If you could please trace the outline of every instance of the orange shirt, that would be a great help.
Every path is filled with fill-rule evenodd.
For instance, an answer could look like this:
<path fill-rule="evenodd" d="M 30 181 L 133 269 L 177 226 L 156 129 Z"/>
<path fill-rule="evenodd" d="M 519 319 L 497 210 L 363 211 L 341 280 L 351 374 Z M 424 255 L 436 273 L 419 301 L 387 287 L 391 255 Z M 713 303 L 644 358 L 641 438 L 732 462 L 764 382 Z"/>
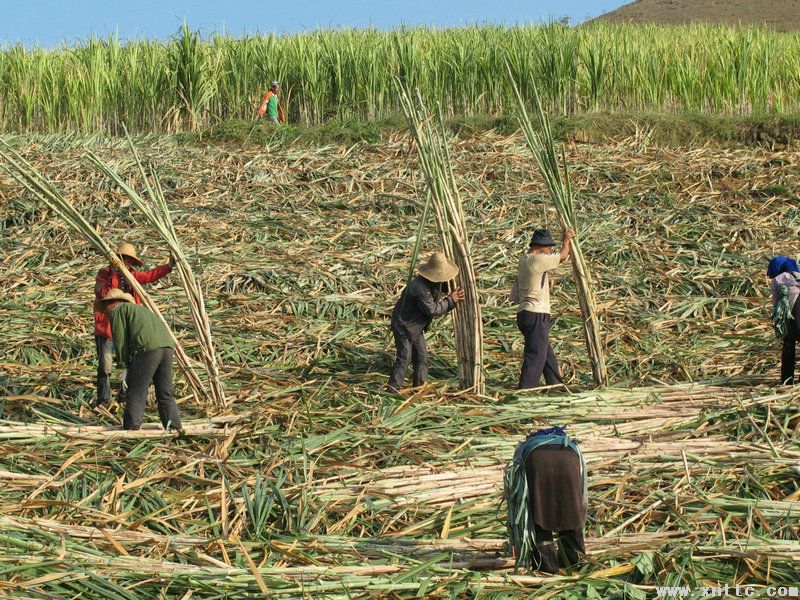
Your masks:
<path fill-rule="evenodd" d="M 258 112 L 258 117 L 263 117 L 267 111 L 268 106 L 269 102 L 274 96 L 276 101 L 277 106 L 278 118 L 280 122 L 285 122 L 285 117 L 282 108 L 278 102 L 278 95 L 271 90 L 269 90 L 262 100 Z"/>

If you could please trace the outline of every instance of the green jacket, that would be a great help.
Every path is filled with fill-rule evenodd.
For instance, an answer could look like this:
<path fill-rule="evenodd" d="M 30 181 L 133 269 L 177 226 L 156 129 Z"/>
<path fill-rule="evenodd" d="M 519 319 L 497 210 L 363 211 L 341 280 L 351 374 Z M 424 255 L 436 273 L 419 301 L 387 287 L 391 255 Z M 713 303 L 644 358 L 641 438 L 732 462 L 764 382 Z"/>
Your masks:
<path fill-rule="evenodd" d="M 126 366 L 138 355 L 151 350 L 168 347 L 174 349 L 174 344 L 168 331 L 155 314 L 143 306 L 130 303 L 122 303 L 111 312 L 110 320 L 117 360 Z"/>

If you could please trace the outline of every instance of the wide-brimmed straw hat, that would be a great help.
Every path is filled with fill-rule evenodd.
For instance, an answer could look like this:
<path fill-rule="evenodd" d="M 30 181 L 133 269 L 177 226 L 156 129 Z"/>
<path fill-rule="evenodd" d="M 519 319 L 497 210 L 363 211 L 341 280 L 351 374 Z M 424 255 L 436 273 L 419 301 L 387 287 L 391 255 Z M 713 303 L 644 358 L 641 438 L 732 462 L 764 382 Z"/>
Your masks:
<path fill-rule="evenodd" d="M 455 278 L 459 271 L 459 267 L 445 256 L 444 253 L 437 251 L 432 254 L 426 263 L 421 264 L 418 270 L 418 273 L 430 281 L 437 283 L 447 282 Z"/>
<path fill-rule="evenodd" d="M 134 303 L 134 299 L 131 294 L 124 292 L 118 288 L 112 288 L 103 298 L 96 301 L 102 303 L 114 301 L 121 301 L 125 302 Z"/>
<path fill-rule="evenodd" d="M 141 266 L 143 263 L 139 258 L 133 245 L 129 243 L 122 243 L 118 248 L 116 253 L 120 258 L 124 257 L 128 257 L 132 262 L 138 266 Z"/>

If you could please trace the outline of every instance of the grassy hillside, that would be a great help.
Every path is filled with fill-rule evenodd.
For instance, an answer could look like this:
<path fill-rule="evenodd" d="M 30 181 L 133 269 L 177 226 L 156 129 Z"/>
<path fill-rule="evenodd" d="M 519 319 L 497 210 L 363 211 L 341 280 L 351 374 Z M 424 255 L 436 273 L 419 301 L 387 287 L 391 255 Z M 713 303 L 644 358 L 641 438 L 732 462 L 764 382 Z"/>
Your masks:
<path fill-rule="evenodd" d="M 386 32 L 366 30 L 323 31 L 282 37 L 204 38 L 186 28 L 170 41 L 122 43 L 115 39 L 93 39 L 69 48 L 27 49 L 17 46 L 0 50 L 0 132 L 121 132 L 124 126 L 139 132 L 193 130 L 233 119 L 252 119 L 267 84 L 275 78 L 283 84 L 283 100 L 291 123 L 308 125 L 344 120 L 371 121 L 399 114 L 395 77 L 420 90 L 428 105 L 440 103 L 445 116 L 463 118 L 505 115 L 515 104 L 506 73 L 508 59 L 525 96 L 530 96 L 529 83 L 535 80 L 547 106 L 559 114 L 609 112 L 688 112 L 710 114 L 786 114 L 800 111 L 800 39 L 796 36 L 758 29 L 700 26 L 673 28 L 603 25 L 575 28 L 549 26 L 508 28 L 483 26 L 458 29 L 404 29 Z"/>
<path fill-rule="evenodd" d="M 701 23 L 732 26 L 762 26 L 781 31 L 795 31 L 800 29 L 800 6 L 796 0 L 720 0 L 708 1 L 682 0 L 638 0 L 598 17 L 595 22 L 668 25 L 681 25 L 693 23 Z"/>
<path fill-rule="evenodd" d="M 793 583 L 798 547 L 797 390 L 775 388 L 779 347 L 769 327 L 765 265 L 772 253 L 795 254 L 800 225 L 800 152 L 759 147 L 659 146 L 643 131 L 612 141 L 568 145 L 584 250 L 593 268 L 613 386 L 662 386 L 642 389 L 593 391 L 569 268 L 555 276 L 553 341 L 572 395 L 518 395 L 512 391 L 521 358 L 521 341 L 507 297 L 518 256 L 534 227 L 553 224 L 553 215 L 521 138 L 492 131 L 455 139 L 451 150 L 472 232 L 485 320 L 488 398 L 453 393 L 455 371 L 450 322 L 437 320 L 430 333 L 432 384 L 426 389 L 400 398 L 383 392 L 391 354 L 388 316 L 405 278 L 420 208 L 421 179 L 407 137 L 307 146 L 272 140 L 269 145 L 146 135 L 136 143 L 158 167 L 179 233 L 203 282 L 231 408 L 208 416 L 178 381 L 179 402 L 191 436 L 178 440 L 152 429 L 123 437 L 114 429 L 120 413 L 98 418 L 87 407 L 93 396 L 94 359 L 90 303 L 94 275 L 102 263 L 93 251 L 0 172 L 0 324 L 0 536 L 2 593 L 25 598 L 243 598 L 268 594 L 315 598 L 376 597 L 509 598 L 531 593 L 559 598 L 646 598 L 661 584 Z M 503 547 L 502 465 L 526 431 L 548 423 L 566 424 L 586 450 L 590 476 L 589 556 L 580 573 L 549 578 L 513 573 Z M 151 266 L 167 257 L 122 195 L 81 156 L 87 144 L 135 182 L 134 166 L 122 142 L 100 136 L 36 136 L 8 138 L 52 179 L 111 240 L 133 240 Z M 195 351 L 189 318 L 175 281 L 155 285 L 154 297 L 190 353 Z M 693 385 L 686 382 L 734 377 L 719 385 Z"/>

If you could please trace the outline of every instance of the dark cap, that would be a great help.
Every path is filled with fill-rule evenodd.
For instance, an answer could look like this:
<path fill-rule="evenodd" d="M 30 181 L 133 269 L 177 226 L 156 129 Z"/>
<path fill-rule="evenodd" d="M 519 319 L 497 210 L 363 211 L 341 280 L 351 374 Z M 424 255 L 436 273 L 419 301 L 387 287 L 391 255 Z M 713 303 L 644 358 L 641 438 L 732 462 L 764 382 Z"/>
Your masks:
<path fill-rule="evenodd" d="M 549 230 L 550 229 L 539 229 L 534 231 L 532 239 L 531 238 L 530 246 L 552 246 L 557 245 L 553 238 Z"/>

